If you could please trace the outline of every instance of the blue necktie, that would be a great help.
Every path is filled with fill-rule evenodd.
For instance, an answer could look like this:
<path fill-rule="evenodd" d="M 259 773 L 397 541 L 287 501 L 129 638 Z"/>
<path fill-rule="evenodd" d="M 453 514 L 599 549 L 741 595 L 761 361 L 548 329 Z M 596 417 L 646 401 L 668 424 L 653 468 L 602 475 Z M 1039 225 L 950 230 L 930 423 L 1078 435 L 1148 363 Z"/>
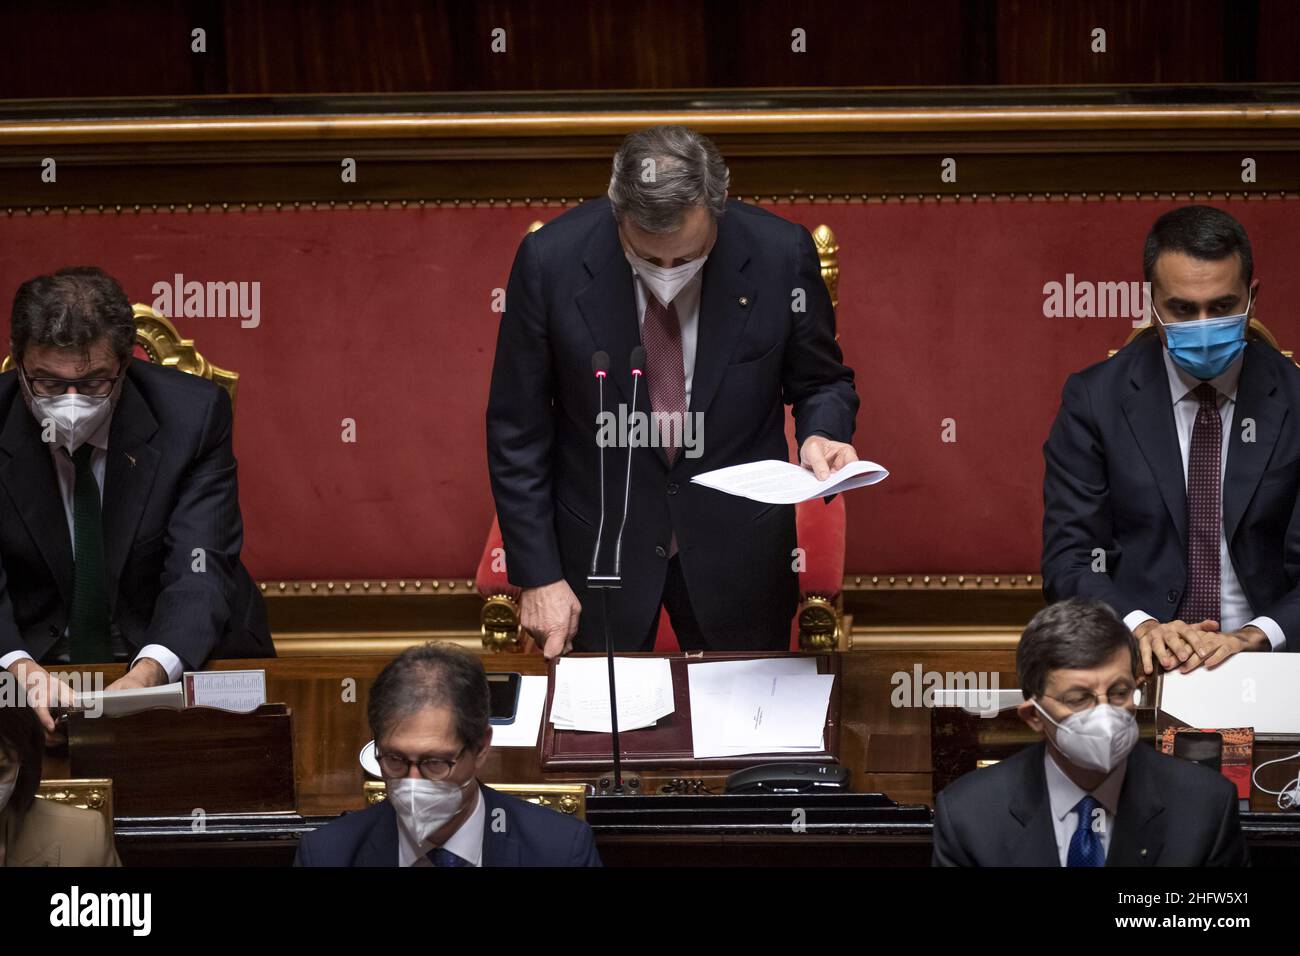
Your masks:
<path fill-rule="evenodd" d="M 468 867 L 473 866 L 470 862 L 443 848 L 439 847 L 430 851 L 426 855 L 434 867 Z"/>
<path fill-rule="evenodd" d="M 1067 860 L 1067 867 L 1103 867 L 1105 862 L 1105 853 L 1100 833 L 1094 829 L 1095 812 L 1100 808 L 1099 802 L 1090 795 L 1085 795 L 1074 808 L 1078 814 L 1078 823 L 1069 845 Z"/>

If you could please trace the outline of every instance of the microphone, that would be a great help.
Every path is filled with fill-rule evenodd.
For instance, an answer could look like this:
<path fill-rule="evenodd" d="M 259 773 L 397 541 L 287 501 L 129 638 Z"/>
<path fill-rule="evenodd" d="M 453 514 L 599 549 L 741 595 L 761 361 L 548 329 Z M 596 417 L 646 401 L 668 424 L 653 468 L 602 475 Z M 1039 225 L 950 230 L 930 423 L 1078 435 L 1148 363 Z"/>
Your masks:
<path fill-rule="evenodd" d="M 598 438 L 598 462 L 600 517 L 591 563 L 590 576 L 595 577 L 598 573 L 598 565 L 605 521 L 606 504 L 605 494 L 604 445 Z M 604 384 L 607 377 L 609 365 L 609 354 L 604 351 L 597 351 L 592 355 L 591 364 L 593 373 L 598 383 L 599 418 L 603 419 L 604 407 Z"/>
<path fill-rule="evenodd" d="M 620 576 L 621 556 L 621 546 L 629 509 L 631 464 L 632 460 L 632 442 L 629 440 L 625 484 L 623 512 L 615 547 L 613 573 L 616 578 Z M 642 376 L 646 353 L 643 346 L 638 345 L 632 350 L 630 358 L 630 369 L 633 377 L 632 398 L 632 414 L 636 409 L 636 396 L 638 383 Z"/>

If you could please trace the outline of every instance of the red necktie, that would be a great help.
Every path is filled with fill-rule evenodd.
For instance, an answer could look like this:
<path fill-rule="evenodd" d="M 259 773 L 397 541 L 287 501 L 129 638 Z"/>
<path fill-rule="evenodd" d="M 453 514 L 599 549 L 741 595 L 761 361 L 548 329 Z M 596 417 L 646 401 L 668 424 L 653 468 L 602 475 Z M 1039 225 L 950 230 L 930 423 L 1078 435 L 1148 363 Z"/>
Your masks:
<path fill-rule="evenodd" d="M 652 412 L 673 413 L 678 427 L 667 426 L 661 432 L 658 439 L 665 444 L 665 455 L 670 466 L 674 463 L 680 452 L 680 446 L 666 444 L 679 437 L 686 411 L 685 374 L 680 325 L 675 307 L 672 303 L 665 307 L 652 295 L 647 295 L 642 328 L 642 339 L 646 354 L 646 375 Z"/>
<path fill-rule="evenodd" d="M 1206 619 L 1220 620 L 1221 598 L 1220 557 L 1221 517 L 1221 443 L 1222 423 L 1217 405 L 1218 393 L 1209 383 L 1202 383 L 1194 392 L 1200 403 L 1194 425 L 1188 463 L 1188 539 L 1187 550 L 1188 584 L 1179 612 L 1179 618 L 1192 625 Z"/>

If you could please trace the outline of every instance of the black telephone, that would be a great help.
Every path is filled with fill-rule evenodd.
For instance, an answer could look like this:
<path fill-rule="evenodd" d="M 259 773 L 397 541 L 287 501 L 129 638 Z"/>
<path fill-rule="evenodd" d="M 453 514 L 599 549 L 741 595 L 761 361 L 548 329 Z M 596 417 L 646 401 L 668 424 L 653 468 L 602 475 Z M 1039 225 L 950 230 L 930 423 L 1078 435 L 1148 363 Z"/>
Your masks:
<path fill-rule="evenodd" d="M 824 762 L 794 762 L 762 764 L 737 771 L 726 778 L 725 789 L 726 794 L 798 794 L 822 792 L 839 792 L 848 790 L 849 772 L 847 768 L 830 761 Z"/>

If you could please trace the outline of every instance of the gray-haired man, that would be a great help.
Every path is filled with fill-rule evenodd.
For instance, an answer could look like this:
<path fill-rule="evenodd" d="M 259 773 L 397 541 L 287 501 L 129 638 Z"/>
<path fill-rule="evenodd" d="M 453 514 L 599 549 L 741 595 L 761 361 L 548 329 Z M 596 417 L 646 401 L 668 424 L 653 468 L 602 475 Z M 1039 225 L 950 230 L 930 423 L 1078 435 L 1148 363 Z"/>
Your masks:
<path fill-rule="evenodd" d="M 489 464 L 510 581 L 522 588 L 522 624 L 549 655 L 603 647 L 603 622 L 586 586 L 604 500 L 608 503 L 600 569 L 608 571 L 624 498 L 624 454 L 607 455 L 603 498 L 597 472 L 597 444 L 642 446 L 632 456 L 630 510 L 622 540 L 622 588 L 609 595 L 610 629 L 618 649 L 650 649 L 663 605 L 683 649 L 780 649 L 786 646 L 797 597 L 794 509 L 730 496 L 690 483 L 694 475 L 743 462 L 789 458 L 783 405 L 792 405 L 800 462 L 822 477 L 857 458 L 851 443 L 859 400 L 835 339 L 834 315 L 812 238 L 804 227 L 727 196 L 729 170 L 711 142 L 683 126 L 658 126 L 629 135 L 616 154 L 607 197 L 583 203 L 524 239 L 512 268 L 497 348 L 487 418 Z M 609 353 L 604 407 L 620 425 L 612 430 L 598 427 L 598 394 L 590 363 L 595 352 Z M 629 356 L 638 344 L 647 354 L 633 409 Z M 643 413 L 651 427 L 638 431 L 636 413 Z"/>

